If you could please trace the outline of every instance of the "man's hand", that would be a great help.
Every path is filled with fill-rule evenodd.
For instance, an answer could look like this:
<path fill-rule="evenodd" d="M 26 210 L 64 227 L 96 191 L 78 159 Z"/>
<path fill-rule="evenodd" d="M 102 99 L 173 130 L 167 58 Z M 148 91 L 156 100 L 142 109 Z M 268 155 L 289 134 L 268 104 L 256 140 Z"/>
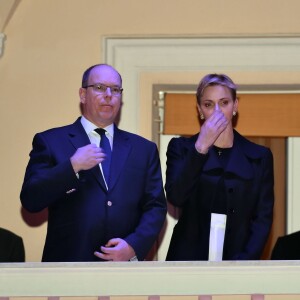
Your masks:
<path fill-rule="evenodd" d="M 70 158 L 72 166 L 75 172 L 76 173 L 77 173 L 82 170 L 87 170 L 92 168 L 98 164 L 99 164 L 104 160 L 106 156 L 102 150 L 102 149 L 98 147 L 94 144 L 89 144 L 85 146 L 77 149 L 73 156 Z"/>
<path fill-rule="evenodd" d="M 116 238 L 109 240 L 105 246 L 100 246 L 101 252 L 97 252 L 93 253 L 98 257 L 104 260 L 111 261 L 128 261 L 133 257 L 136 255 L 134 250 L 133 249 L 125 240 L 119 238 Z"/>
<path fill-rule="evenodd" d="M 201 129 L 196 142 L 195 145 L 197 151 L 202 154 L 206 154 L 211 146 L 213 145 L 221 133 L 225 130 L 229 123 L 230 122 L 225 116 L 221 110 L 217 110 L 212 113 L 212 115 L 202 124 Z"/>

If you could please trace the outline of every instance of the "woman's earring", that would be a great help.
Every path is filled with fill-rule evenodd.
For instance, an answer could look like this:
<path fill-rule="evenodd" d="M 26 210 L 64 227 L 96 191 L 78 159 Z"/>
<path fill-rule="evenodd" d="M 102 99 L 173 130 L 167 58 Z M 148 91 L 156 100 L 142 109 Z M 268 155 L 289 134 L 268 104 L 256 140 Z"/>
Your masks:
<path fill-rule="evenodd" d="M 233 116 L 236 116 L 237 112 L 236 114 L 236 111 L 233 111 Z"/>
<path fill-rule="evenodd" d="M 200 119 L 203 120 L 205 119 L 203 114 L 201 112 L 200 114 Z"/>

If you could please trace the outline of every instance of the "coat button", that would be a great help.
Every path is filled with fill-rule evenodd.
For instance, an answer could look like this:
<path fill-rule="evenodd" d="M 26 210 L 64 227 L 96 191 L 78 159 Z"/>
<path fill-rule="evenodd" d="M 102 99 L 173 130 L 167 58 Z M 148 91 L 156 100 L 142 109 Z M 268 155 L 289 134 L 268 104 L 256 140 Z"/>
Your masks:
<path fill-rule="evenodd" d="M 112 202 L 111 201 L 107 201 L 107 205 L 110 206 L 112 206 Z"/>

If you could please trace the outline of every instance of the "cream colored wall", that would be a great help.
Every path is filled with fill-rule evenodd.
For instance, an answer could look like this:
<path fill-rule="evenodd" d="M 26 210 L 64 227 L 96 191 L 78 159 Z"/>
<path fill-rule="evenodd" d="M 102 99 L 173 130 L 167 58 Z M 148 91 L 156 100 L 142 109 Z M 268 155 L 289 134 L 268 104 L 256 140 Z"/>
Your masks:
<path fill-rule="evenodd" d="M 35 226 L 39 218 L 33 214 L 30 219 L 34 225 L 28 226 L 22 217 L 19 195 L 33 135 L 38 131 L 72 122 L 79 115 L 78 104 L 78 90 L 82 73 L 86 67 L 103 61 L 103 38 L 109 36 L 125 37 L 130 36 L 150 37 L 179 36 L 251 36 L 278 35 L 300 35 L 300 20 L 298 16 L 300 9 L 300 2 L 296 0 L 277 1 L 273 0 L 256 0 L 248 1 L 232 0 L 211 2 L 196 0 L 177 1 L 169 0 L 154 0 L 150 1 L 140 0 L 115 0 L 111 1 L 89 0 L 21 0 L 3 32 L 6 36 L 4 52 L 0 60 L 0 100 L 2 108 L 0 113 L 2 145 L 0 149 L 0 160 L 2 172 L 0 172 L 1 195 L 0 226 L 10 229 L 24 238 L 27 261 L 40 261 L 45 234 L 46 224 Z M 138 133 L 149 137 L 150 122 L 148 126 L 143 123 Z M 122 128 L 126 129 L 125 123 Z"/>

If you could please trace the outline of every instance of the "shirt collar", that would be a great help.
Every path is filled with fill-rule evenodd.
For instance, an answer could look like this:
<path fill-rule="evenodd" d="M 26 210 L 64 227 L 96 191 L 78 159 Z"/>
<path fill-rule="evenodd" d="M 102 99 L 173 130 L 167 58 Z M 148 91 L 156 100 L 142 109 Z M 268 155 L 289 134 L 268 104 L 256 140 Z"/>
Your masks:
<path fill-rule="evenodd" d="M 83 116 L 81 118 L 81 123 L 84 129 L 88 136 L 90 135 L 90 133 L 94 131 L 94 129 L 98 128 L 98 127 Z M 105 129 L 108 133 L 113 139 L 114 133 L 114 124 L 111 124 L 107 126 L 102 129 Z"/>

